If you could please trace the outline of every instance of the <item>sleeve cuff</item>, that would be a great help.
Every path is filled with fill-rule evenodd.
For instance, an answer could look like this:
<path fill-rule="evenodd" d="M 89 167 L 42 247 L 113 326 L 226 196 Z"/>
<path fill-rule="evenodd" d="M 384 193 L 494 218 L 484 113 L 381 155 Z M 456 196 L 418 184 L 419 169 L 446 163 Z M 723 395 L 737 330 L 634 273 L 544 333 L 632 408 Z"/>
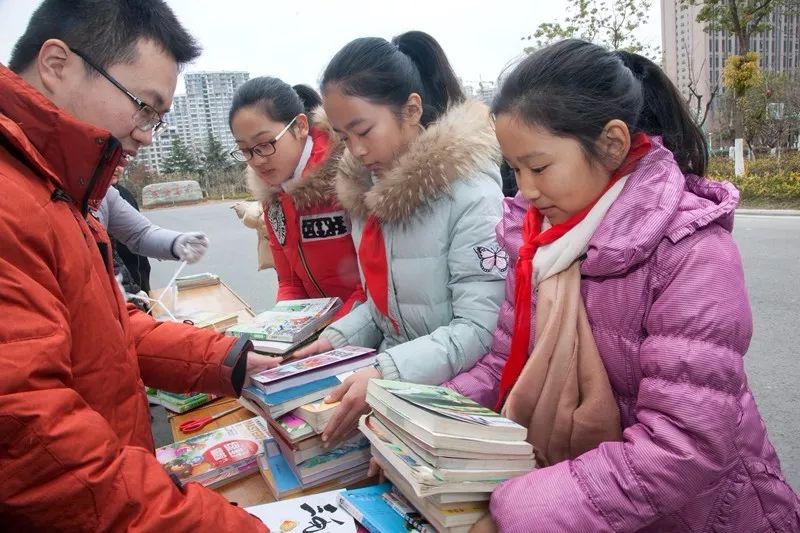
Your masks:
<path fill-rule="evenodd" d="M 383 352 L 378 354 L 377 361 L 383 379 L 388 380 L 400 380 L 401 377 L 397 368 L 392 358 L 389 354 Z"/>
<path fill-rule="evenodd" d="M 330 342 L 333 348 L 340 348 L 349 344 L 348 339 L 344 337 L 341 333 L 329 327 L 324 330 L 320 335 L 320 337 Z"/>
<path fill-rule="evenodd" d="M 242 390 L 246 376 L 247 362 L 248 352 L 253 349 L 252 344 L 247 337 L 240 337 L 231 347 L 223 363 L 227 367 L 232 367 L 231 379 L 231 383 L 237 397 L 241 395 Z"/>

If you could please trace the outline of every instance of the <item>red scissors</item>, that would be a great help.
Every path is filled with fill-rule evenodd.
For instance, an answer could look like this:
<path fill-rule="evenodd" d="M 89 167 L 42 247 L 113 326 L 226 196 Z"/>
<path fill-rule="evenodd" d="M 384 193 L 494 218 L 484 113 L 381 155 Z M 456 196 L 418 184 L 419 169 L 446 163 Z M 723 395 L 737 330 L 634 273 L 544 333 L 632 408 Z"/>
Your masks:
<path fill-rule="evenodd" d="M 239 410 L 244 406 L 240 406 L 218 413 L 212 416 L 207 416 L 202 418 L 190 420 L 183 423 L 179 426 L 180 431 L 184 433 L 191 433 L 199 430 L 215 420 Z"/>

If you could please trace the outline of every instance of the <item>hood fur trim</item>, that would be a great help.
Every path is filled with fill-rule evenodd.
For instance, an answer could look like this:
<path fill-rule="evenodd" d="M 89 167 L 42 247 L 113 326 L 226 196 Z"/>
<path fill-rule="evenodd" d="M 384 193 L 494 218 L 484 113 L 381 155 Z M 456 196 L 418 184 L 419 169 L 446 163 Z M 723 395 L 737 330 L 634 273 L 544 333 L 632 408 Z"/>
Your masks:
<path fill-rule="evenodd" d="M 344 149 L 344 144 L 333 130 L 322 108 L 320 107 L 312 111 L 312 127 L 328 134 L 330 142 L 329 154 L 324 163 L 313 169 L 300 180 L 291 184 L 286 192 L 292 199 L 296 209 L 305 209 L 328 203 L 335 199 L 335 179 Z M 276 200 L 276 195 L 284 189 L 277 187 L 272 187 L 262 181 L 253 169 L 248 166 L 245 172 L 247 187 L 255 199 L 267 205 Z"/>
<path fill-rule="evenodd" d="M 345 150 L 336 181 L 336 190 L 340 203 L 352 214 L 361 218 L 374 215 L 383 222 L 398 222 L 407 220 L 419 210 L 448 192 L 454 182 L 466 178 L 500 160 L 500 152 L 487 106 L 475 100 L 469 100 L 451 108 L 436 122 L 432 124 L 412 142 L 407 152 L 400 157 L 396 165 L 374 185 L 370 174 L 358 159 Z"/>

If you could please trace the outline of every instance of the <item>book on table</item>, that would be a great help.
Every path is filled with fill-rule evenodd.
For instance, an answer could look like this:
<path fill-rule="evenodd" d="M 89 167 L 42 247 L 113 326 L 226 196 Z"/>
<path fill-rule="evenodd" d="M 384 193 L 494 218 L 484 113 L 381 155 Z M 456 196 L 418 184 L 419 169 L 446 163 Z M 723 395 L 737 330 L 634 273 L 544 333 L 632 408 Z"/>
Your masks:
<path fill-rule="evenodd" d="M 388 504 L 383 495 L 391 491 L 391 484 L 386 483 L 350 490 L 343 490 L 338 495 L 338 504 L 370 533 L 404 533 L 408 531 L 406 522 L 401 514 Z"/>
<path fill-rule="evenodd" d="M 352 485 L 367 479 L 368 475 L 368 464 L 363 464 L 341 471 L 332 473 L 329 477 L 320 479 L 312 483 L 302 484 L 282 454 L 278 453 L 271 455 L 258 457 L 257 461 L 261 475 L 269 491 L 276 500 L 299 496 L 305 494 L 312 494 L 328 490 L 339 489 Z"/>
<path fill-rule="evenodd" d="M 252 384 L 267 394 L 272 394 L 314 381 L 352 371 L 372 365 L 376 359 L 375 349 L 350 346 L 345 346 L 306 358 L 294 361 L 251 375 Z"/>
<path fill-rule="evenodd" d="M 249 322 L 234 325 L 227 329 L 226 334 L 238 337 L 247 336 L 254 341 L 270 341 L 288 343 L 298 343 L 308 338 L 329 322 L 342 305 L 342 301 L 337 297 L 299 300 L 287 300 L 277 303 L 271 310 L 258 314 Z"/>
<path fill-rule="evenodd" d="M 156 457 L 168 473 L 174 474 L 182 484 L 197 482 L 207 486 L 216 487 L 258 470 L 257 458 L 265 453 L 265 440 L 268 448 L 271 437 L 266 423 L 260 416 L 231 425 L 215 429 L 157 449 Z"/>
<path fill-rule="evenodd" d="M 173 412 L 178 413 L 183 413 L 206 404 L 218 397 L 212 394 L 202 393 L 178 394 L 156 389 L 151 387 L 146 387 L 148 402 L 152 404 L 160 405 Z"/>

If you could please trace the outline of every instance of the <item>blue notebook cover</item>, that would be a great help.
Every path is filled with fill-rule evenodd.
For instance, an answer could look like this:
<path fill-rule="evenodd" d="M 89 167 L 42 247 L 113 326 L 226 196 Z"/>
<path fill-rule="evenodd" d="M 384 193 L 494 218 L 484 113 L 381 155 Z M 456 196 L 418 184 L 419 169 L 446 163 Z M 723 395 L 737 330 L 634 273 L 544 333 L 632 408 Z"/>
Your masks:
<path fill-rule="evenodd" d="M 342 491 L 339 495 L 339 504 L 359 523 L 372 533 L 407 533 L 404 519 L 386 503 L 382 496 L 386 492 L 390 491 L 392 486 L 389 482 L 362 488 Z"/>
<path fill-rule="evenodd" d="M 278 453 L 277 455 L 271 456 L 267 459 L 272 476 L 276 485 L 276 488 L 279 496 L 284 493 L 301 487 L 300 483 L 294 473 L 289 466 L 282 454 Z"/>
<path fill-rule="evenodd" d="M 326 388 L 338 386 L 341 382 L 336 376 L 329 377 L 314 381 L 275 393 L 267 394 L 251 384 L 246 390 L 258 397 L 265 405 L 276 405 L 281 404 Z"/>

